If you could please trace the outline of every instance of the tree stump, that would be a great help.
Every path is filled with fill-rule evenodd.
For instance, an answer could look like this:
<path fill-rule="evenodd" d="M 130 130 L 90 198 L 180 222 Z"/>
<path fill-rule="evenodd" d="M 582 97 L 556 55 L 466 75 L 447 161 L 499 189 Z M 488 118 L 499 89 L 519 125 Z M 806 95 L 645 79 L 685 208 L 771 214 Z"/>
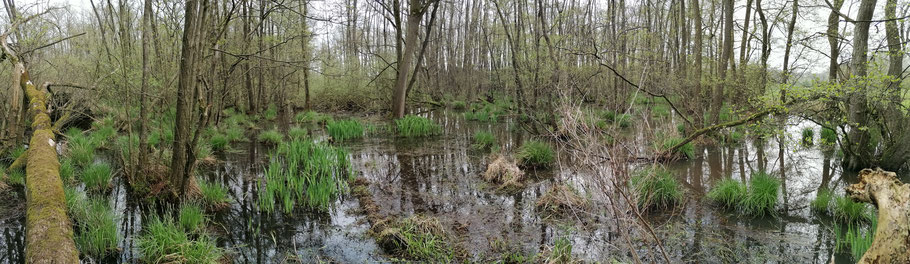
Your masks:
<path fill-rule="evenodd" d="M 910 263 L 910 184 L 901 183 L 895 173 L 879 169 L 864 169 L 859 174 L 860 182 L 846 188 L 847 195 L 856 201 L 870 203 L 878 207 L 878 224 L 872 244 L 859 261 L 859 263 Z"/>

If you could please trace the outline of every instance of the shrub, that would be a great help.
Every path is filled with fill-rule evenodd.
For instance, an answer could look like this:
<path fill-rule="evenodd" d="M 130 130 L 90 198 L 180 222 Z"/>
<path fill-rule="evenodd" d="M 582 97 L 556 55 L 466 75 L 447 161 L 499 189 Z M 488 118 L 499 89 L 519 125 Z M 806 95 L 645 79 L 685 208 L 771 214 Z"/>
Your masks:
<path fill-rule="evenodd" d="M 664 138 L 660 146 L 659 145 L 659 149 L 663 154 L 671 150 L 669 149 L 685 140 L 679 137 L 668 137 Z M 694 146 L 690 141 L 682 146 L 673 151 L 673 153 L 679 155 L 683 155 L 688 159 L 694 158 L 695 153 Z"/>
<path fill-rule="evenodd" d="M 260 184 L 259 202 L 260 210 L 270 212 L 274 210 L 276 202 L 281 201 L 285 213 L 290 213 L 298 203 L 312 209 L 323 211 L 328 211 L 337 197 L 344 191 L 348 177 L 353 175 L 347 151 L 327 145 L 310 141 L 294 140 L 281 145 L 276 151 L 272 153 L 270 162 L 265 172 L 265 182 Z"/>
<path fill-rule="evenodd" d="M 278 131 L 274 129 L 270 129 L 262 132 L 259 134 L 258 139 L 260 142 L 274 144 L 276 145 L 281 143 L 283 140 L 283 135 Z"/>
<path fill-rule="evenodd" d="M 348 140 L 361 138 L 363 136 L 364 132 L 363 126 L 357 120 L 349 119 L 350 120 L 329 121 L 326 125 L 326 129 L 329 136 L 336 142 L 342 142 Z"/>
<path fill-rule="evenodd" d="M 112 171 L 111 167 L 108 163 L 104 162 L 98 162 L 90 165 L 84 169 L 81 175 L 81 179 L 85 184 L 87 190 L 92 191 L 99 192 L 103 192 L 107 190 L 110 186 L 110 182 L 112 177 Z"/>
<path fill-rule="evenodd" d="M 184 203 L 180 208 L 178 214 L 178 218 L 180 225 L 185 231 L 190 232 L 195 232 L 203 229 L 206 222 L 206 218 L 205 214 L 203 210 L 198 204 L 192 203 Z"/>
<path fill-rule="evenodd" d="M 473 136 L 473 143 L 472 147 L 476 149 L 488 149 L 496 145 L 496 138 L 492 133 L 484 131 L 477 131 Z"/>
<path fill-rule="evenodd" d="M 632 187 L 637 197 L 639 207 L 646 209 L 652 206 L 662 208 L 667 208 L 679 203 L 682 199 L 683 192 L 676 178 L 672 175 L 670 171 L 664 168 L 656 166 L 653 166 L 640 170 L 631 178 Z"/>
<path fill-rule="evenodd" d="M 220 184 L 202 179 L 198 179 L 197 183 L 200 189 L 201 195 L 200 200 L 207 206 L 211 208 L 219 208 L 225 206 L 231 202 L 227 188 Z"/>
<path fill-rule="evenodd" d="M 829 214 L 829 206 L 833 198 L 833 195 L 831 191 L 827 189 L 822 189 L 817 192 L 816 198 L 810 203 L 810 208 L 815 212 L 823 214 Z"/>
<path fill-rule="evenodd" d="M 853 223 L 868 222 L 874 218 L 871 209 L 864 203 L 854 202 L 851 198 L 843 196 L 839 196 L 834 199 L 834 203 L 832 209 L 832 216 L 838 221 L 846 223 Z"/>
<path fill-rule="evenodd" d="M 555 154 L 551 147 L 546 143 L 534 140 L 531 140 L 524 143 L 518 150 L 517 155 L 516 155 L 520 165 L 529 168 L 549 168 L 555 160 Z"/>
<path fill-rule="evenodd" d="M 802 131 L 802 142 L 806 145 L 813 145 L 814 137 L 814 130 L 811 128 L 804 128 Z"/>
<path fill-rule="evenodd" d="M 747 194 L 747 189 L 746 185 L 738 181 L 731 179 L 724 179 L 717 183 L 713 189 L 707 194 L 707 198 L 729 209 L 734 209 L 744 200 Z"/>
<path fill-rule="evenodd" d="M 423 117 L 412 115 L 408 115 L 404 117 L 396 120 L 395 122 L 399 136 L 410 138 L 424 137 L 439 134 L 441 131 L 441 127 L 431 120 Z"/>
<path fill-rule="evenodd" d="M 767 215 L 775 215 L 775 209 L 778 198 L 778 192 L 780 185 L 779 180 L 763 172 L 753 173 L 750 180 L 749 193 L 741 203 L 741 209 L 744 214 L 759 217 Z"/>
<path fill-rule="evenodd" d="M 82 209 L 86 212 L 78 214 L 80 217 L 76 219 L 79 231 L 74 240 L 80 252 L 87 255 L 99 258 L 105 256 L 109 253 L 116 251 L 120 238 L 117 228 L 117 220 L 113 210 L 109 205 L 106 199 L 98 198 L 90 198 Z"/>
<path fill-rule="evenodd" d="M 214 133 L 209 139 L 209 143 L 211 147 L 213 150 L 222 151 L 226 149 L 227 149 L 228 145 L 231 141 L 229 137 L 225 134 L 218 133 Z"/>
<path fill-rule="evenodd" d="M 832 129 L 828 128 L 823 128 L 821 131 L 820 140 L 822 144 L 831 145 L 836 144 L 837 142 L 838 136 L 836 131 Z"/>

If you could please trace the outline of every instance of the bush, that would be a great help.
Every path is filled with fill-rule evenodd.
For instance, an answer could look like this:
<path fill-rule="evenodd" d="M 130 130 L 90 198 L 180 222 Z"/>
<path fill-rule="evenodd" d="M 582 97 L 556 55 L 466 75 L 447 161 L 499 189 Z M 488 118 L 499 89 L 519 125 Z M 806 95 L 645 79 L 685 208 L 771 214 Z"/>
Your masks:
<path fill-rule="evenodd" d="M 273 144 L 275 145 L 280 144 L 283 140 L 283 135 L 278 131 L 274 129 L 270 129 L 262 132 L 259 134 L 258 139 L 260 142 Z"/>
<path fill-rule="evenodd" d="M 108 163 L 104 162 L 98 162 L 90 165 L 84 169 L 81 175 L 81 179 L 85 184 L 87 190 L 97 192 L 105 192 L 110 186 L 110 182 L 112 178 L 112 171 L 111 167 Z"/>
<path fill-rule="evenodd" d="M 336 142 L 342 142 L 348 140 L 354 139 L 358 139 L 362 137 L 364 133 L 364 129 L 360 122 L 356 120 L 351 119 L 349 120 L 329 121 L 326 125 L 326 129 L 329 136 Z"/>
<path fill-rule="evenodd" d="M 551 147 L 546 143 L 534 140 L 531 140 L 524 143 L 518 150 L 517 155 L 516 155 L 520 165 L 527 168 L 549 168 L 555 160 L 555 154 Z"/>
<path fill-rule="evenodd" d="M 734 209 L 743 201 L 747 194 L 747 189 L 746 185 L 738 181 L 731 179 L 724 179 L 717 183 L 713 189 L 707 193 L 707 197 L 714 202 L 719 204 L 728 209 Z"/>
<path fill-rule="evenodd" d="M 496 145 L 496 138 L 492 133 L 484 131 L 477 131 L 473 136 L 473 142 L 472 147 L 476 149 L 489 149 Z"/>
<path fill-rule="evenodd" d="M 98 258 L 102 257 L 117 250 L 117 248 L 120 238 L 117 227 L 117 218 L 113 210 L 109 205 L 107 200 L 102 198 L 92 198 L 85 202 L 84 207 L 79 209 L 85 210 L 84 213 L 76 214 L 80 216 L 76 221 L 77 222 L 79 231 L 74 239 L 78 249 L 84 254 Z"/>
<path fill-rule="evenodd" d="M 828 128 L 823 128 L 821 131 L 820 140 L 822 144 L 831 145 L 836 144 L 837 142 L 838 136 L 836 131 L 832 129 Z"/>
<path fill-rule="evenodd" d="M 670 171 L 664 168 L 656 166 L 652 166 L 647 168 L 640 170 L 631 178 L 632 187 L 637 197 L 639 207 L 646 209 L 651 207 L 668 208 L 679 203 L 682 199 L 683 191 L 676 178 L 672 175 Z"/>
<path fill-rule="evenodd" d="M 231 202 L 227 188 L 220 184 L 212 182 L 202 179 L 198 179 L 197 183 L 200 189 L 201 195 L 200 199 L 206 205 L 211 208 L 219 208 L 225 206 Z"/>
<path fill-rule="evenodd" d="M 777 203 L 780 184 L 779 180 L 763 172 L 752 173 L 752 176 L 750 180 L 749 193 L 742 202 L 741 209 L 744 214 L 754 216 L 761 217 L 767 215 L 776 215 L 775 208 Z"/>
<path fill-rule="evenodd" d="M 435 135 L 441 133 L 441 127 L 431 120 L 423 117 L 412 115 L 408 115 L 404 117 L 395 120 L 395 122 L 399 136 L 410 138 L 425 137 Z"/>

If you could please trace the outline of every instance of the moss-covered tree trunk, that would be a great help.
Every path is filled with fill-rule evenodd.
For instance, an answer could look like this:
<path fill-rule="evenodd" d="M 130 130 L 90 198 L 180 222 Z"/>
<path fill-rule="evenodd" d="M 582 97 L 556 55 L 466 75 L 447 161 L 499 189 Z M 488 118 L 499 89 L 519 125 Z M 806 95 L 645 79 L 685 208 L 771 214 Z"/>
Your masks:
<path fill-rule="evenodd" d="M 878 209 L 878 224 L 874 236 L 874 241 L 858 263 L 910 263 L 910 184 L 903 184 L 897 178 L 895 173 L 878 169 L 863 169 L 859 175 L 860 182 L 847 187 L 847 193 L 852 199 L 862 202 L 873 203 Z"/>

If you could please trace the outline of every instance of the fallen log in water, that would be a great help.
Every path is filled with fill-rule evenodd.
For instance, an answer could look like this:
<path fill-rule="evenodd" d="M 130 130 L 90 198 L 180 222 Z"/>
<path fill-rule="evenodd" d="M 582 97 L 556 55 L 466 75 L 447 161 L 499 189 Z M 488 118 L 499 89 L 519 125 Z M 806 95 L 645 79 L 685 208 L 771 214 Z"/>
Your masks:
<path fill-rule="evenodd" d="M 860 182 L 847 187 L 847 194 L 856 201 L 871 203 L 878 208 L 878 224 L 874 236 L 874 240 L 871 246 L 860 259 L 859 263 L 910 263 L 910 184 L 901 183 L 894 172 L 885 171 L 879 168 L 874 170 L 870 169 L 864 169 L 859 174 Z"/>

